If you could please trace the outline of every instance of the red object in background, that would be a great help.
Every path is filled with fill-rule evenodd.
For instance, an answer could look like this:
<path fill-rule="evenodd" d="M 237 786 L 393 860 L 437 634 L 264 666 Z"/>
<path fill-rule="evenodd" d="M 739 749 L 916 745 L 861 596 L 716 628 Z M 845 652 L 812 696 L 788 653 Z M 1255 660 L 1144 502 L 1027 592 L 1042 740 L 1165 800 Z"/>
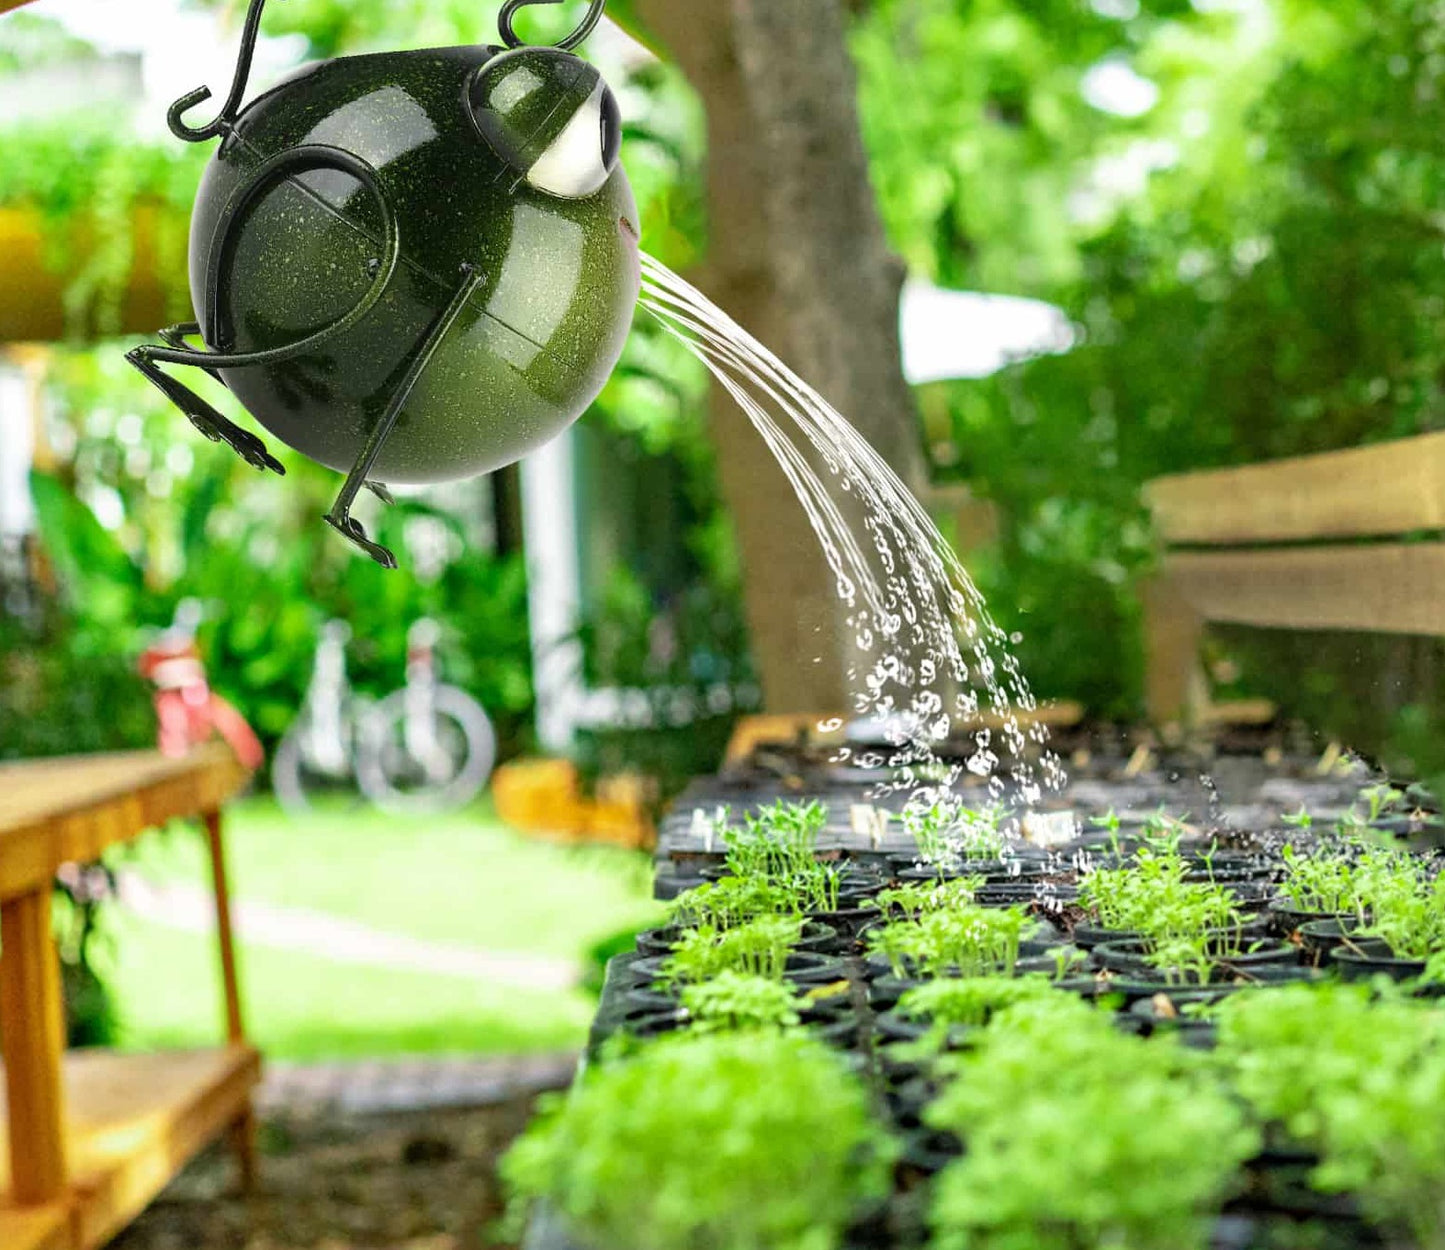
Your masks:
<path fill-rule="evenodd" d="M 183 613 L 178 609 L 177 623 L 143 651 L 138 664 L 140 674 L 155 684 L 154 704 L 158 720 L 158 748 L 167 756 L 185 756 L 192 747 L 209 740 L 213 732 L 219 733 L 246 768 L 255 770 L 264 762 L 264 750 L 253 730 L 235 707 L 210 689 L 204 666 L 194 640 L 194 625 L 183 624 Z"/>

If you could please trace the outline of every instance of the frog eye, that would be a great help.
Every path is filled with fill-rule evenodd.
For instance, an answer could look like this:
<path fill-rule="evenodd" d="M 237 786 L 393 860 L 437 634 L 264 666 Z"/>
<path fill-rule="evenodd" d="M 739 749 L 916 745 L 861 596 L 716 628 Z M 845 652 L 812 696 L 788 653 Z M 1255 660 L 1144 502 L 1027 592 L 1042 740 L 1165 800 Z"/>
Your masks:
<path fill-rule="evenodd" d="M 557 136 L 526 172 L 526 180 L 537 189 L 562 198 L 580 198 L 592 194 L 602 186 L 615 168 L 620 147 L 620 113 L 613 92 L 599 79 L 591 95 L 572 115 Z"/>
<path fill-rule="evenodd" d="M 600 190 L 616 167 L 621 143 L 621 118 L 616 98 L 593 66 L 568 53 L 554 48 L 527 47 L 497 56 L 474 75 L 467 90 L 467 106 L 476 128 L 498 156 L 524 181 L 543 193 L 566 199 L 584 198 Z"/>

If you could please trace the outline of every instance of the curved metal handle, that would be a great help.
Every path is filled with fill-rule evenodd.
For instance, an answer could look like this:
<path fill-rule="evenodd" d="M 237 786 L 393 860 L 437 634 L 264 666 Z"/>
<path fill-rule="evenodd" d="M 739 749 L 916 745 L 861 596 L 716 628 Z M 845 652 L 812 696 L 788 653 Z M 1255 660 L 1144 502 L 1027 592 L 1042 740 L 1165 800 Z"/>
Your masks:
<path fill-rule="evenodd" d="M 218 350 L 197 351 L 186 348 L 148 348 L 152 360 L 215 369 L 273 365 L 310 353 L 357 324 L 380 300 L 397 267 L 401 252 L 399 223 L 373 166 L 353 154 L 327 145 L 304 145 L 284 150 L 264 163 L 224 207 L 213 234 L 206 282 L 208 326 L 202 327 L 202 336 L 212 343 L 228 337 L 221 327 L 220 288 L 233 225 L 245 209 L 276 182 L 291 175 L 317 169 L 332 169 L 347 173 L 358 180 L 374 198 L 382 217 L 383 255 L 372 276 L 370 284 L 355 305 L 335 321 L 300 339 L 277 347 L 241 353 Z"/>
<path fill-rule="evenodd" d="M 173 103 L 167 114 L 168 129 L 180 140 L 193 143 L 206 141 L 228 130 L 238 114 L 247 86 L 265 0 L 251 0 L 243 30 L 237 62 L 230 93 L 216 118 L 204 127 L 192 127 L 183 120 L 183 113 L 213 96 L 211 90 L 204 85 L 188 93 Z"/>
<path fill-rule="evenodd" d="M 526 46 L 525 42 L 516 34 L 513 23 L 516 12 L 535 4 L 557 4 L 562 0 L 508 0 L 501 10 L 498 20 L 499 33 L 505 46 L 510 49 Z M 606 0 L 590 0 L 589 8 L 580 25 L 569 35 L 554 46 L 563 50 L 571 51 L 577 48 L 593 33 L 604 13 Z"/>

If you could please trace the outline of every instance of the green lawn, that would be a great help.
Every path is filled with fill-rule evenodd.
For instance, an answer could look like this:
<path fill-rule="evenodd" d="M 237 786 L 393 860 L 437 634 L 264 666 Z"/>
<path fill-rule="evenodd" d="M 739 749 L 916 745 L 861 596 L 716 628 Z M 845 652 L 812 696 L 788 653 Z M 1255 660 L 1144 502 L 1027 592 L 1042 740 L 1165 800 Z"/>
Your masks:
<path fill-rule="evenodd" d="M 647 860 L 622 851 L 562 848 L 520 838 L 481 808 L 419 826 L 342 806 L 294 822 L 266 800 L 252 800 L 234 807 L 228 822 L 228 848 L 234 899 L 319 912 L 388 933 L 499 952 L 579 959 L 594 940 L 653 918 Z M 467 977 L 360 965 L 328 958 L 325 950 L 294 950 L 242 942 L 242 976 L 250 1033 L 275 1058 L 356 1057 L 434 1051 L 517 1051 L 575 1045 L 583 1036 L 593 1003 L 579 991 L 519 990 Z M 112 908 L 105 922 L 110 938 L 102 972 L 118 1006 L 123 1044 L 140 1047 L 213 1041 L 221 1015 L 214 941 Z M 116 862 L 155 881 L 208 884 L 208 868 L 198 831 L 182 826 L 148 837 Z"/>

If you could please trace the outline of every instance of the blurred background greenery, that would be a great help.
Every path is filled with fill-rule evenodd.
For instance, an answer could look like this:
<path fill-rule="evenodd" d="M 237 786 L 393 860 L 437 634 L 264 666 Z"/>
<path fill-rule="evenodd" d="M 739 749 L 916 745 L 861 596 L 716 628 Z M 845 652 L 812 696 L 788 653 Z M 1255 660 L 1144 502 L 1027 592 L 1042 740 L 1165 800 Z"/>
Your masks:
<path fill-rule="evenodd" d="M 1441 215 L 1445 18 L 1433 4 L 1339 0 L 877 0 L 852 4 L 851 36 L 871 170 L 890 241 L 913 274 L 949 287 L 1035 296 L 1063 307 L 1078 329 L 1074 350 L 1017 364 L 985 380 L 929 384 L 917 396 L 935 478 L 962 480 L 998 507 L 998 540 L 970 557 L 997 616 L 1023 633 L 1023 665 L 1040 695 L 1080 698 L 1095 715 L 1128 719 L 1140 714 L 1141 654 L 1136 586 L 1153 555 L 1138 485 L 1159 472 L 1352 444 L 1436 428 L 1445 353 L 1445 219 Z M 505 483 L 458 506 L 411 499 L 386 517 L 384 542 L 435 530 L 428 567 L 390 577 L 351 557 L 315 525 L 329 477 L 304 465 L 282 487 L 205 448 L 109 344 L 62 351 L 48 377 L 50 447 L 34 486 L 43 547 L 54 575 L 26 612 L 3 617 L 0 756 L 146 741 L 144 701 L 120 702 L 142 631 L 164 624 L 182 595 L 228 604 L 202 634 L 217 683 L 273 742 L 299 703 L 319 621 L 342 614 L 356 625 L 355 676 L 364 690 L 394 685 L 404 643 L 394 624 L 426 611 L 449 625 L 451 673 L 498 717 L 511 750 L 527 744 L 530 697 L 524 574 Z M 585 633 L 590 677 L 643 688 L 747 673 L 738 568 L 699 404 L 704 382 L 641 321 L 618 375 L 585 422 L 600 453 L 645 466 L 633 480 L 666 484 L 681 541 L 650 548 L 635 502 L 596 505 L 636 531 L 592 593 Z M 160 204 L 183 216 L 205 153 L 94 120 L 10 124 L 0 134 L 0 206 L 38 206 L 57 267 L 81 230 L 107 240 L 66 283 L 66 310 L 76 327 L 112 323 L 133 256 L 128 232 L 136 204 Z M 633 68 L 627 86 L 627 164 L 638 189 L 649 250 L 684 272 L 706 255 L 700 109 L 676 70 L 656 61 Z M 268 31 L 300 33 L 312 55 L 470 39 L 486 22 L 471 4 L 294 0 L 268 16 Z M 85 53 L 40 7 L 5 19 L 0 75 Z M 1305 692 L 1329 714 L 1352 680 L 1345 664 Z M 178 274 L 182 236 L 160 231 L 153 245 Z M 1271 639 L 1267 671 L 1277 671 L 1288 640 Z M 661 616 L 680 645 L 654 646 Z M 85 715 L 98 706 L 135 708 L 135 715 Z"/>
<path fill-rule="evenodd" d="M 1131 721 L 1143 715 L 1139 588 L 1156 555 L 1140 484 L 1161 473 L 1352 445 L 1440 428 L 1445 411 L 1445 5 L 1393 0 L 848 0 L 848 29 L 868 164 L 889 242 L 912 275 L 947 288 L 1032 297 L 1062 308 L 1075 329 L 1071 351 L 1021 360 L 987 377 L 917 387 L 918 433 L 935 482 L 962 482 L 995 510 L 994 534 L 966 556 L 1039 696 L 1079 699 L 1092 716 Z M 175 143 L 153 124 L 92 109 L 60 118 L 0 118 L 0 209 L 39 213 L 44 264 L 61 278 L 65 343 L 47 354 L 32 493 L 37 541 L 0 552 L 0 758 L 149 744 L 155 727 L 134 658 L 186 596 L 211 606 L 200 639 L 215 684 L 273 746 L 301 704 L 321 623 L 337 615 L 353 624 L 352 680 L 369 694 L 394 689 L 404 668 L 406 624 L 425 613 L 446 626 L 445 676 L 475 694 L 498 724 L 506 756 L 535 746 L 526 574 L 516 473 L 404 499 L 372 524 L 410 558 L 393 574 L 355 557 L 320 524 L 335 478 L 295 458 L 284 484 L 207 445 L 125 362 L 115 338 L 138 256 L 163 280 L 158 299 L 175 320 L 185 316 L 185 219 L 207 152 Z M 656 693 L 754 687 L 739 553 L 706 420 L 706 378 L 659 330 L 640 318 L 619 371 L 579 428 L 579 496 L 589 540 L 581 637 L 589 682 Z M 1270 634 L 1234 629 L 1215 635 L 1237 661 L 1234 689 L 1266 694 L 1316 727 L 1438 771 L 1441 646 L 1426 640 Z M 650 252 L 684 274 L 704 268 L 709 255 L 704 106 L 670 60 L 633 57 L 609 71 L 624 98 L 625 150 Z M 309 56 L 471 41 L 492 31 L 496 6 L 464 0 L 291 0 L 267 13 L 266 29 Z M 591 768 L 640 767 L 672 785 L 715 764 L 731 715 L 747 694 L 683 734 L 667 727 L 590 731 L 578 747 Z M 100 57 L 39 5 L 0 19 L 0 80 Z M 562 28 L 567 12 L 537 14 L 539 35 Z M 241 10 L 225 0 L 195 0 L 192 9 Z M 630 28 L 641 3 L 611 5 Z"/>

